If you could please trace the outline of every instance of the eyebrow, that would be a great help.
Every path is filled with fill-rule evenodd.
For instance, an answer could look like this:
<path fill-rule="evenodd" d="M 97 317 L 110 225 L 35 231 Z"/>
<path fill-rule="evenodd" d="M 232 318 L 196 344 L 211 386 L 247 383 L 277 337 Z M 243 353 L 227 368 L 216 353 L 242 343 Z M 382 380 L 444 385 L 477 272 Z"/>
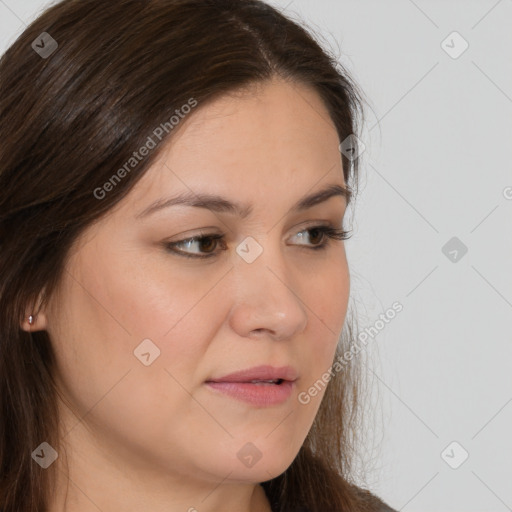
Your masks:
<path fill-rule="evenodd" d="M 134 217 L 137 219 L 143 218 L 163 209 L 179 205 L 208 209 L 215 212 L 222 213 L 230 213 L 244 219 L 252 213 L 253 209 L 251 205 L 231 201 L 218 195 L 202 193 L 185 192 L 175 197 L 159 200 L 153 203 L 146 208 Z M 352 196 L 351 190 L 338 184 L 332 184 L 324 188 L 300 199 L 289 211 L 291 213 L 297 213 L 324 202 L 333 197 L 340 196 L 346 198 L 347 205 Z"/>

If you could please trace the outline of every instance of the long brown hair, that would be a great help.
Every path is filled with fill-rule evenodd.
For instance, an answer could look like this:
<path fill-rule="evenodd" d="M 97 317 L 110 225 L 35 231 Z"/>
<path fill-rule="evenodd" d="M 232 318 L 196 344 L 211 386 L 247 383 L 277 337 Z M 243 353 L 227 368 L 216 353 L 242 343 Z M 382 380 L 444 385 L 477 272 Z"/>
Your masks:
<path fill-rule="evenodd" d="M 65 0 L 49 8 L 25 30 L 0 59 L 0 504 L 4 512 L 45 512 L 55 484 L 52 466 L 46 471 L 33 462 L 31 452 L 45 440 L 59 452 L 57 405 L 58 391 L 54 378 L 55 358 L 47 331 L 28 333 L 19 328 L 28 306 L 39 307 L 52 295 L 64 271 L 68 250 L 83 230 L 123 199 L 156 159 L 162 146 L 173 134 L 169 120 L 193 99 L 199 107 L 221 96 L 276 77 L 312 86 L 324 101 L 341 141 L 356 133 L 363 113 L 361 92 L 335 57 L 322 48 L 307 30 L 261 0 Z M 354 485 L 352 458 L 356 453 L 361 374 L 356 359 L 330 380 L 314 424 L 294 461 L 284 473 L 262 484 L 274 510 L 282 512 L 308 508 L 311 512 L 379 510 L 380 499 Z M 358 162 L 340 152 L 346 184 L 356 190 Z M 149 137 L 158 138 L 158 146 L 129 169 L 125 166 L 136 150 L 146 145 Z M 348 318 L 335 356 L 339 358 L 355 336 Z M 115 170 L 125 168 L 120 179 L 112 180 Z"/>

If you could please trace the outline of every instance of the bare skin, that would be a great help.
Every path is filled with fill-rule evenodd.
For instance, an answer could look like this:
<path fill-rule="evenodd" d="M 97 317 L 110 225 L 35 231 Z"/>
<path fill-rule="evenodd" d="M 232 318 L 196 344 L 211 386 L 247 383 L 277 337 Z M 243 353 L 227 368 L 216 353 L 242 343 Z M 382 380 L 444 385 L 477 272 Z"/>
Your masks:
<path fill-rule="evenodd" d="M 71 251 L 59 290 L 26 330 L 47 330 L 56 352 L 59 384 L 65 401 L 60 402 L 62 435 L 68 462 L 61 451 L 56 461 L 59 488 L 49 512 L 141 512 L 271 512 L 270 506 L 260 483 L 280 475 L 292 463 L 311 427 L 324 393 L 323 389 L 305 406 L 296 397 L 312 386 L 331 365 L 346 315 L 350 284 L 344 242 L 308 231 L 319 224 L 341 228 L 347 200 L 339 194 L 297 213 L 289 209 L 302 198 L 334 184 L 345 186 L 336 130 L 316 92 L 302 86 L 274 80 L 244 95 L 230 95 L 200 108 L 186 119 L 157 161 L 118 206 L 84 232 Z M 210 389 L 205 380 L 261 364 L 293 366 L 299 374 L 293 394 L 285 403 L 269 406 L 255 406 Z M 190 206 L 172 206 L 138 217 L 151 203 L 189 191 L 215 194 L 253 207 L 246 219 L 232 213 Z M 215 253 L 207 259 L 187 258 L 165 247 L 165 243 L 214 234 L 225 234 L 223 242 L 181 244 L 173 249 L 195 255 Z M 250 235 L 264 250 L 251 264 L 245 261 L 235 250 Z M 133 352 L 147 338 L 160 349 L 160 355 L 146 367 Z M 250 468 L 236 455 L 248 442 L 257 447 L 262 457 Z M 311 249 L 326 242 L 324 250 Z"/>

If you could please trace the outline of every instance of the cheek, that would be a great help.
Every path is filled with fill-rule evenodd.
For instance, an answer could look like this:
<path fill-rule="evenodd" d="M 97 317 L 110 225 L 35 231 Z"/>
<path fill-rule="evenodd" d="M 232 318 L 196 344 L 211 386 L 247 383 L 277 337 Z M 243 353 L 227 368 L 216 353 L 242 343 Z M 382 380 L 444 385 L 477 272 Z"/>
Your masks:
<path fill-rule="evenodd" d="M 211 342 L 226 316 L 226 296 L 213 287 L 218 278 L 211 282 L 184 280 L 176 276 L 150 276 L 146 273 L 127 273 L 119 265 L 113 270 L 97 267 L 83 267 L 65 282 L 61 303 L 57 305 L 59 323 L 50 334 L 55 347 L 61 383 L 79 417 L 96 427 L 109 443 L 131 447 L 135 452 L 151 454 L 163 464 L 170 459 L 169 453 L 185 455 L 183 446 L 194 447 L 204 425 L 212 426 L 212 418 L 191 396 L 196 394 L 210 368 L 201 364 Z M 143 363 L 143 352 L 136 350 L 147 339 L 144 351 L 150 353 L 148 366 Z M 70 424 L 70 428 L 77 423 L 75 417 Z"/>
<path fill-rule="evenodd" d="M 173 376 L 188 389 L 203 378 L 204 369 L 200 364 L 211 342 L 225 320 L 229 307 L 229 296 L 221 291 L 222 286 L 216 286 L 226 271 L 211 271 L 203 277 L 198 276 L 198 270 L 185 272 L 176 265 L 172 266 L 154 258 L 145 260 L 143 256 L 136 267 L 128 259 L 119 261 L 114 270 L 95 268 L 95 274 L 89 277 L 89 283 L 95 283 L 96 297 L 110 305 L 111 315 L 95 307 L 96 300 L 91 302 L 96 315 L 95 337 L 102 340 L 104 351 L 108 352 L 112 368 L 117 368 L 117 373 L 129 366 L 143 367 L 164 373 L 166 380 L 174 385 Z M 161 386 L 159 381 L 155 386 Z"/>
<path fill-rule="evenodd" d="M 314 273 L 305 286 L 302 299 L 309 310 L 309 317 L 311 328 L 315 330 L 320 339 L 325 340 L 325 344 L 329 347 L 337 343 L 339 334 L 342 329 L 346 316 L 350 291 L 350 279 L 348 266 L 344 257 L 341 260 L 337 259 L 332 263 L 323 267 L 321 271 Z"/>
<path fill-rule="evenodd" d="M 108 294 L 110 303 L 116 304 L 117 316 L 121 323 L 127 327 L 133 339 L 154 338 L 164 340 L 183 330 L 182 325 L 192 322 L 194 328 L 207 322 L 206 318 L 212 316 L 218 318 L 219 302 L 220 297 L 216 285 L 227 270 L 213 267 L 206 269 L 196 266 L 179 265 L 172 261 L 170 256 L 157 257 L 141 255 L 135 267 L 132 260 L 121 261 L 118 265 L 116 272 L 108 274 L 104 279 L 105 283 L 102 289 Z"/>
<path fill-rule="evenodd" d="M 303 356 L 307 356 L 303 359 L 304 368 L 308 370 L 303 380 L 302 378 L 297 393 L 307 393 L 308 397 L 306 401 L 298 400 L 301 408 L 307 402 L 305 414 L 312 420 L 317 411 L 324 394 L 328 381 L 327 373 L 333 364 L 336 350 L 346 317 L 350 291 L 350 280 L 348 267 L 344 258 L 341 262 L 337 262 L 317 275 L 316 280 L 309 285 L 308 292 L 304 294 L 304 302 L 309 310 L 309 327 L 307 339 L 308 350 L 304 350 Z"/>

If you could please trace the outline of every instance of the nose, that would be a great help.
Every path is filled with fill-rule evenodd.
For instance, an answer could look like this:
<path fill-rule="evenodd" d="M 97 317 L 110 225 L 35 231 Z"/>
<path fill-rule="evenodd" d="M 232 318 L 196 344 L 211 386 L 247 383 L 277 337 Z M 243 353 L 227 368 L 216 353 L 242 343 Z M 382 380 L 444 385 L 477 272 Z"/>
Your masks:
<path fill-rule="evenodd" d="M 234 299 L 229 320 L 231 327 L 239 336 L 252 338 L 269 337 L 274 340 L 290 339 L 304 331 L 307 325 L 307 309 L 300 296 L 300 283 L 297 276 L 287 265 L 279 251 L 272 253 L 267 248 L 255 261 L 249 263 L 236 256 L 232 276 L 234 289 L 233 294 Z"/>

